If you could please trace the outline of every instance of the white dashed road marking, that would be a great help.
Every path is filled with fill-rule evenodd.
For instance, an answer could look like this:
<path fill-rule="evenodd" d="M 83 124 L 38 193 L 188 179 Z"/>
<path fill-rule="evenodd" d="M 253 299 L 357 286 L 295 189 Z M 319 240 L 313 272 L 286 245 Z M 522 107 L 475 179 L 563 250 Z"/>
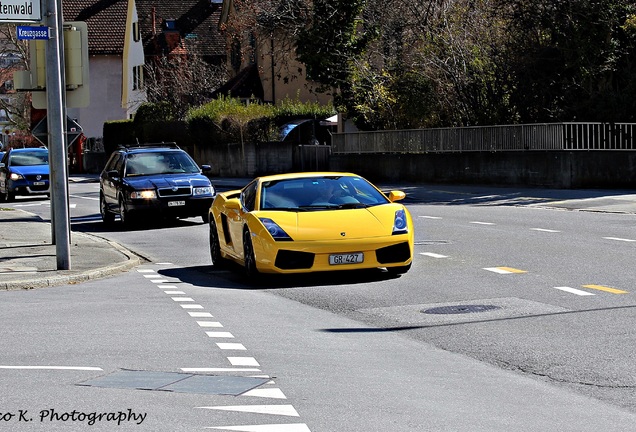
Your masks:
<path fill-rule="evenodd" d="M 596 294 L 586 291 L 580 290 L 573 288 L 563 286 L 565 287 L 556 287 L 554 288 L 562 291 L 567 292 L 581 296 L 592 296 Z"/>
<path fill-rule="evenodd" d="M 420 253 L 420 255 L 422 255 L 438 259 L 444 258 L 448 258 L 448 256 L 438 254 L 429 252 L 425 252 L 427 253 Z"/>
<path fill-rule="evenodd" d="M 636 240 L 632 239 L 623 238 L 611 237 L 603 237 L 604 239 L 617 241 L 628 242 L 636 242 Z"/>
<path fill-rule="evenodd" d="M 260 365 L 256 360 L 255 358 L 251 357 L 228 357 L 228 359 L 233 366 L 260 366 Z"/>
<path fill-rule="evenodd" d="M 197 323 L 200 327 L 213 328 L 220 328 L 224 326 L 220 323 L 220 322 L 208 321 L 197 321 Z"/>
<path fill-rule="evenodd" d="M 69 366 L 39 366 L 17 365 L 0 365 L 0 369 L 7 369 L 30 370 L 65 370 L 88 371 L 101 371 L 104 369 L 97 367 Z"/>
<path fill-rule="evenodd" d="M 246 348 L 240 343 L 216 343 L 216 344 L 220 349 L 225 350 L 246 350 Z"/>
<path fill-rule="evenodd" d="M 245 356 L 241 357 L 235 356 L 230 356 L 226 358 L 233 367 L 213 367 L 181 368 L 182 372 L 197 373 L 204 373 L 261 372 L 259 362 L 253 357 Z M 193 298 L 185 296 L 186 292 L 181 290 L 177 290 L 177 286 L 168 284 L 169 280 L 163 278 L 149 269 L 138 269 L 138 273 L 143 273 L 144 278 L 154 283 L 168 295 L 178 295 L 170 298 L 184 309 L 204 309 L 203 305 L 195 304 Z M 292 405 L 238 405 L 231 406 L 197 407 L 206 409 L 286 416 L 299 417 L 298 413 Z M 243 426 L 212 426 L 207 429 L 261 432 L 311 432 L 305 423 L 297 424 L 267 424 Z M 277 399 L 287 399 L 279 388 L 256 388 L 241 394 L 241 396 Z M 217 347 L 222 350 L 248 351 L 242 343 L 228 343 L 216 342 Z M 233 339 L 235 335 L 226 331 L 206 331 L 207 336 L 211 338 L 228 339 Z M 223 328 L 222 322 L 207 320 L 196 320 L 197 325 L 202 328 Z M 212 313 L 202 311 L 200 312 L 187 312 L 191 318 L 213 318 Z"/>

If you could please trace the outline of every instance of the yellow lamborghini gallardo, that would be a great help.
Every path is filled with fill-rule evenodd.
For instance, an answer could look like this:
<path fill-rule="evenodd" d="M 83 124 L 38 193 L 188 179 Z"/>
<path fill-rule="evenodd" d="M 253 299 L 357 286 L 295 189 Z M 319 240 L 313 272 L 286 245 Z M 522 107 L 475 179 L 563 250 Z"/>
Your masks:
<path fill-rule="evenodd" d="M 405 206 L 396 202 L 406 197 L 402 191 L 395 191 L 385 194 L 362 177 L 349 173 L 327 172 L 309 172 L 258 177 L 241 189 L 217 194 L 210 208 L 210 250 L 213 266 L 220 267 L 228 260 L 235 261 L 244 267 L 249 277 L 260 273 L 294 273 L 375 268 L 384 268 L 397 275 L 410 270 L 413 254 L 414 236 L 412 218 Z"/>

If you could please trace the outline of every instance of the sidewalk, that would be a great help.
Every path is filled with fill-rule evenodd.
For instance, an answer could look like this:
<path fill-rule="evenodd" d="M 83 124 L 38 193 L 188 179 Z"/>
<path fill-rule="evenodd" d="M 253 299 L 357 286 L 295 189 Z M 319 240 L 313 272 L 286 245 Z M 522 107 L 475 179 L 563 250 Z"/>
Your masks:
<path fill-rule="evenodd" d="M 0 205 L 0 290 L 31 289 L 58 285 L 78 283 L 122 272 L 139 265 L 141 261 L 139 257 L 117 244 L 88 234 L 72 232 L 70 248 L 71 270 L 57 270 L 56 246 L 51 244 L 52 232 L 51 224 L 32 214 L 23 211 L 4 208 Z"/>
<path fill-rule="evenodd" d="M 78 232 L 71 232 L 71 270 L 57 270 L 56 246 L 51 243 L 51 225 L 32 214 L 19 210 L 4 208 L 0 204 L 0 290 L 29 289 L 76 283 L 120 273 L 138 265 L 142 262 L 137 255 L 119 245 L 96 236 Z M 636 214 L 636 191 L 526 189 L 484 186 L 427 185 L 409 184 L 380 184 L 381 190 L 402 189 L 408 194 L 404 204 L 503 206 L 522 206 L 580 211 Z M 221 190 L 239 188 L 248 183 L 250 179 L 212 179 L 213 184 Z M 96 182 L 97 176 L 71 176 L 70 182 Z"/>

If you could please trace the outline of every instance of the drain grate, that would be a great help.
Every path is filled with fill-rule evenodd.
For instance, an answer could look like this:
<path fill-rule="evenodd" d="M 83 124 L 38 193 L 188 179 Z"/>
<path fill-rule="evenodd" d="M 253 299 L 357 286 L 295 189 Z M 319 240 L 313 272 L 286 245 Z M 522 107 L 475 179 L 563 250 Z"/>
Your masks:
<path fill-rule="evenodd" d="M 421 313 L 430 314 L 463 314 L 476 313 L 500 309 L 500 306 L 488 305 L 456 305 L 452 306 L 445 306 L 422 310 Z"/>

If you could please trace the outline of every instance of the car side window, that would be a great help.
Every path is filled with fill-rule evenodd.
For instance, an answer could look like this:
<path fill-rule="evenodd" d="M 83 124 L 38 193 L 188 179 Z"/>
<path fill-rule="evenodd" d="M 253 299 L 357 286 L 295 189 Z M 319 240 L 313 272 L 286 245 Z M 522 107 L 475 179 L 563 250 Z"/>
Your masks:
<path fill-rule="evenodd" d="M 119 154 L 117 160 L 116 158 L 115 163 L 113 169 L 117 171 L 120 175 L 123 173 L 123 166 L 125 158 L 124 158 L 123 154 Z"/>
<path fill-rule="evenodd" d="M 255 209 L 256 191 L 256 181 L 246 186 L 243 192 L 241 198 L 242 203 L 244 208 L 248 211 L 252 211 Z"/>

